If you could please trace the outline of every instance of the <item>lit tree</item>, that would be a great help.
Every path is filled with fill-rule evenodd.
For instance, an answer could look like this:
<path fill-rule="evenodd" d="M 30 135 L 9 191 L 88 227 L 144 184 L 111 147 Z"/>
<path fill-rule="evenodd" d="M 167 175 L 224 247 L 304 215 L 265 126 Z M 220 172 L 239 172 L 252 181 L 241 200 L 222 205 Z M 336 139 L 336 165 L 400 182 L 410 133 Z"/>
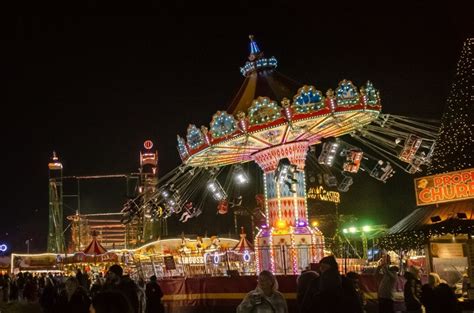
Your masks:
<path fill-rule="evenodd" d="M 441 121 L 441 127 L 431 164 L 428 170 L 430 174 L 442 173 L 470 168 L 473 166 L 473 124 L 474 82 L 473 80 L 474 70 L 472 66 L 474 38 L 470 38 L 465 41 L 457 67 L 457 71 L 447 102 L 446 110 L 443 115 Z"/>

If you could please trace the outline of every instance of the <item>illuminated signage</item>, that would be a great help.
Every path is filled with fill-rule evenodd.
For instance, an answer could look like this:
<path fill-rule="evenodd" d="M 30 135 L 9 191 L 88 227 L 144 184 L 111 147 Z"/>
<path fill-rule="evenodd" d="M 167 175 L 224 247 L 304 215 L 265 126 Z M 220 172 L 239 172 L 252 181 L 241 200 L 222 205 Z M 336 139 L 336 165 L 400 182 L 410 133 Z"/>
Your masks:
<path fill-rule="evenodd" d="M 153 147 L 153 142 L 150 140 L 146 140 L 144 143 L 144 148 L 149 150 L 150 149 Z"/>
<path fill-rule="evenodd" d="M 204 257 L 202 256 L 183 256 L 178 259 L 178 263 L 183 264 L 204 264 Z"/>
<path fill-rule="evenodd" d="M 310 187 L 307 193 L 307 198 L 317 200 L 331 202 L 336 203 L 340 203 L 340 193 L 335 191 L 328 191 L 323 188 L 323 186 L 319 186 L 315 187 Z"/>
<path fill-rule="evenodd" d="M 414 179 L 415 186 L 417 205 L 424 205 L 469 199 L 474 198 L 474 169 L 470 168 L 465 170 L 418 178 Z"/>

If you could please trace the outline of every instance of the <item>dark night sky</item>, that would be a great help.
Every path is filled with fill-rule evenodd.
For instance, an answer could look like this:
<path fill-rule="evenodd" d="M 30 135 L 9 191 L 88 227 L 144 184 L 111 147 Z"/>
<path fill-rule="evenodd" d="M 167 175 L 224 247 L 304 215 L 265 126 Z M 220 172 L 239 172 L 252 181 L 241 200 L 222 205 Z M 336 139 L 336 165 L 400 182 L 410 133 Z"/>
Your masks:
<path fill-rule="evenodd" d="M 311 84 L 323 91 L 335 87 L 344 78 L 351 79 L 358 87 L 370 79 L 381 92 L 384 113 L 440 118 L 464 39 L 472 33 L 472 11 L 465 7 L 439 8 L 420 4 L 371 12 L 358 1 L 350 6 L 307 8 L 295 5 L 289 6 L 280 1 L 277 8 L 228 9 L 227 15 L 211 16 L 189 16 L 180 9 L 161 10 L 155 17 L 14 17 L 2 21 L 1 34 L 0 77 L 7 92 L 0 95 L 3 110 L 1 128 L 2 140 L 3 180 L 0 226 L 0 242 L 9 242 L 17 252 L 25 249 L 24 240 L 33 237 L 32 250 L 42 251 L 46 245 L 48 205 L 47 182 L 47 164 L 53 149 L 57 151 L 65 167 L 64 175 L 111 174 L 137 172 L 138 154 L 144 139 L 152 139 L 159 148 L 161 173 L 167 172 L 179 164 L 179 157 L 175 148 L 176 134 L 184 135 L 188 124 L 207 125 L 215 111 L 225 109 L 243 81 L 239 71 L 248 54 L 248 34 L 253 33 L 261 49 L 269 56 L 276 56 L 279 62 L 279 71 L 302 83 Z M 412 177 L 398 172 L 398 176 L 383 185 L 364 174 L 357 178 L 342 207 L 343 213 L 354 213 L 377 223 L 394 224 L 414 207 Z M 98 194 L 103 207 L 115 205 L 122 200 L 123 194 L 108 194 L 106 185 Z M 92 193 L 85 189 L 83 203 L 93 206 Z M 123 182 L 109 182 L 121 186 Z"/>

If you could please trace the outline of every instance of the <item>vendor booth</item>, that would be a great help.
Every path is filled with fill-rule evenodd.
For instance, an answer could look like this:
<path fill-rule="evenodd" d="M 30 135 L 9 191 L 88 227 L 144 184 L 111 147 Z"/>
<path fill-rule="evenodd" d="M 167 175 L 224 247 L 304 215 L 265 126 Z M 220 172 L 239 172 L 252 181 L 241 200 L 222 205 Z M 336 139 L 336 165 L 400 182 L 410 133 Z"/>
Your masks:
<path fill-rule="evenodd" d="M 465 170 L 415 179 L 415 185 L 418 208 L 391 228 L 388 232 L 387 236 L 383 238 L 381 244 L 384 248 L 393 250 L 398 252 L 403 251 L 404 258 L 407 266 L 414 265 L 421 267 L 426 273 L 436 272 L 451 285 L 461 287 L 463 279 L 468 273 L 469 261 L 468 246 L 470 245 L 473 227 L 474 193 L 474 169 Z"/>

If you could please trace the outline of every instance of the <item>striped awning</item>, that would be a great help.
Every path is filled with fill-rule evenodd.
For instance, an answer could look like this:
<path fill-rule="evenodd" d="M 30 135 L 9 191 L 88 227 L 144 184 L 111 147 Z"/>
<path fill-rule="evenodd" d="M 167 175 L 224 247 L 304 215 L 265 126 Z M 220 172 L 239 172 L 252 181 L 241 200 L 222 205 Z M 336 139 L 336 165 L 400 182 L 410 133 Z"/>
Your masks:
<path fill-rule="evenodd" d="M 246 235 L 243 230 L 243 226 L 242 228 L 242 231 L 240 235 L 240 240 L 237 244 L 233 249 L 233 250 L 237 252 L 244 253 L 244 251 L 254 251 L 253 245 L 246 239 Z"/>
<path fill-rule="evenodd" d="M 107 251 L 97 240 L 97 238 L 94 234 L 91 242 L 86 248 L 83 252 L 88 255 L 100 255 L 106 253 Z"/>

